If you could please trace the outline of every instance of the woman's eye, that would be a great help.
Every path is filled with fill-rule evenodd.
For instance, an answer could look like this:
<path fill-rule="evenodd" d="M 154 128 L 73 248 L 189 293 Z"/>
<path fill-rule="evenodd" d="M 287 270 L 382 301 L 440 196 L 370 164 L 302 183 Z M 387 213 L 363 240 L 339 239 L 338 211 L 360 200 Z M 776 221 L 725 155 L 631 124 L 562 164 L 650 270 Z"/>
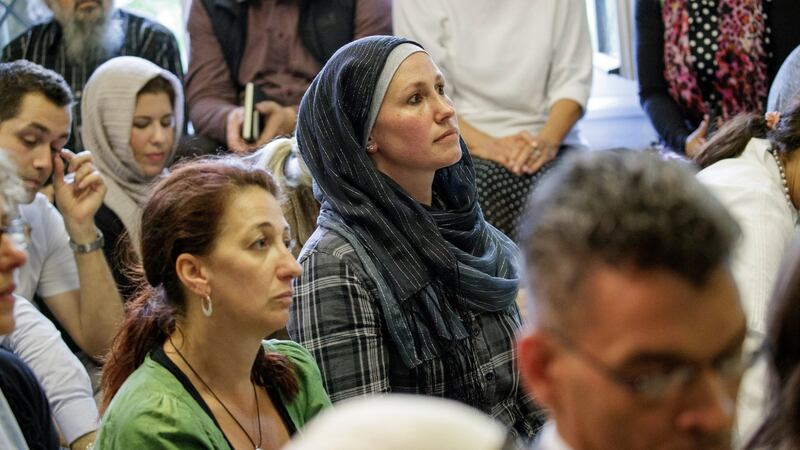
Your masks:
<path fill-rule="evenodd" d="M 413 94 L 410 98 L 409 96 L 408 103 L 411 104 L 417 104 L 421 101 L 421 97 L 420 94 L 416 93 L 418 94 Z"/>
<path fill-rule="evenodd" d="M 134 121 L 133 126 L 140 129 L 147 128 L 150 124 L 150 122 L 148 121 Z"/>
<path fill-rule="evenodd" d="M 174 125 L 174 118 L 171 116 L 167 116 L 169 117 L 162 118 L 161 122 L 160 122 L 163 127 L 173 127 Z"/>
<path fill-rule="evenodd" d="M 286 238 L 288 239 L 284 239 L 284 244 L 287 249 L 291 252 L 295 248 L 296 244 L 296 240 Z"/>
<path fill-rule="evenodd" d="M 256 249 L 263 249 L 267 247 L 267 240 L 263 238 L 257 240 L 251 244 L 251 248 Z"/>
<path fill-rule="evenodd" d="M 440 95 L 444 95 L 445 93 L 445 91 L 444 84 L 440 84 L 436 86 L 437 93 Z"/>

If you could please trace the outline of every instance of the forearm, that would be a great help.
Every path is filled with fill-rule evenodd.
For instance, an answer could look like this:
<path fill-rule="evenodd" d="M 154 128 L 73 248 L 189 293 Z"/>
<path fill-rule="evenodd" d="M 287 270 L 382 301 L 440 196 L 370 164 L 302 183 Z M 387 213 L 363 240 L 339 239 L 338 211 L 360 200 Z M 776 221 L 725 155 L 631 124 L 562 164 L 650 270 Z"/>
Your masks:
<path fill-rule="evenodd" d="M 670 95 L 668 83 L 665 77 L 664 48 L 664 25 L 661 13 L 661 4 L 656 0 L 636 0 L 635 17 L 636 37 L 635 41 L 640 103 L 660 137 L 670 148 L 683 153 L 686 139 L 691 132 L 677 104 Z"/>
<path fill-rule="evenodd" d="M 548 113 L 548 117 L 545 124 L 539 132 L 538 136 L 545 141 L 554 145 L 560 145 L 563 140 L 583 114 L 583 109 L 576 101 L 569 99 L 560 99 L 553 103 Z"/>
<path fill-rule="evenodd" d="M 488 152 L 491 151 L 491 147 L 490 143 L 493 137 L 475 127 L 463 118 L 458 117 L 460 135 L 466 143 L 471 154 L 482 159 L 488 159 Z"/>
<path fill-rule="evenodd" d="M 219 97 L 205 96 L 201 98 L 195 98 L 189 104 L 189 116 L 197 134 L 211 138 L 222 143 L 226 143 L 226 125 L 228 114 L 239 106 L 235 103 Z"/>
<path fill-rule="evenodd" d="M 75 257 L 78 270 L 80 285 L 79 320 L 85 351 L 91 356 L 96 358 L 102 356 L 110 349 L 112 341 L 123 319 L 124 311 L 122 298 L 119 293 L 105 257 L 101 251 L 94 251 L 87 253 L 76 253 Z"/>
<path fill-rule="evenodd" d="M 184 81 L 186 97 L 190 118 L 197 133 L 214 139 L 220 142 L 226 142 L 225 128 L 227 115 L 238 106 L 236 86 L 232 81 L 236 79 L 237 74 L 231 74 L 226 63 L 223 51 L 216 37 L 206 9 L 200 1 L 192 2 L 187 26 L 187 30 L 191 38 L 190 58 L 188 70 Z"/>
<path fill-rule="evenodd" d="M 17 297 L 14 312 L 16 327 L 12 333 L 2 338 L 0 342 L 24 361 L 31 369 L 42 386 L 48 398 L 54 418 L 65 439 L 70 443 L 85 434 L 97 430 L 98 411 L 92 395 L 91 382 L 83 366 L 62 340 L 59 332 L 52 323 L 25 299 Z"/>
<path fill-rule="evenodd" d="M 652 95 L 642 102 L 642 106 L 659 136 L 672 150 L 682 153 L 685 151 L 685 145 L 687 138 L 692 131 L 686 124 L 686 122 L 677 105 L 674 101 L 667 93 L 657 95 Z"/>

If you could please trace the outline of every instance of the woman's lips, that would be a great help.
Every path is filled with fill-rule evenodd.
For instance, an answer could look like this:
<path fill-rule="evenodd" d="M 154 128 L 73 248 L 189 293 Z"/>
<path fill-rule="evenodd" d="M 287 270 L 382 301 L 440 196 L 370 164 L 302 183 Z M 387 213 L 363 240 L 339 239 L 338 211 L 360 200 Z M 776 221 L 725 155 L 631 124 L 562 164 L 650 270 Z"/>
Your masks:
<path fill-rule="evenodd" d="M 456 129 L 450 129 L 438 137 L 434 142 L 438 142 L 446 140 L 456 140 L 458 137 L 458 130 Z"/>
<path fill-rule="evenodd" d="M 166 153 L 152 153 L 154 154 L 149 154 L 145 155 L 145 159 L 150 163 L 159 163 L 163 162 L 166 156 Z"/>

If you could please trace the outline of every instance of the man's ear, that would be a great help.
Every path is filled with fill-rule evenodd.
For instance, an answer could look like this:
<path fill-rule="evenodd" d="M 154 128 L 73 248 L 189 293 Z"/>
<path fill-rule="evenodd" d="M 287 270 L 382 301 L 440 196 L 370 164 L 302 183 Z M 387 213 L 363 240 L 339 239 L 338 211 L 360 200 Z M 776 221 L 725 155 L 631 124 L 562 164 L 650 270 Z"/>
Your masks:
<path fill-rule="evenodd" d="M 551 338 L 541 331 L 535 330 L 527 330 L 517 339 L 516 350 L 519 370 L 525 389 L 534 401 L 543 408 L 552 410 L 558 402 L 557 378 L 554 374 L 554 365 L 559 349 Z"/>
<path fill-rule="evenodd" d="M 176 273 L 181 282 L 192 292 L 202 297 L 210 294 L 210 288 L 206 270 L 202 259 L 194 255 L 183 253 L 178 256 L 175 264 Z"/>

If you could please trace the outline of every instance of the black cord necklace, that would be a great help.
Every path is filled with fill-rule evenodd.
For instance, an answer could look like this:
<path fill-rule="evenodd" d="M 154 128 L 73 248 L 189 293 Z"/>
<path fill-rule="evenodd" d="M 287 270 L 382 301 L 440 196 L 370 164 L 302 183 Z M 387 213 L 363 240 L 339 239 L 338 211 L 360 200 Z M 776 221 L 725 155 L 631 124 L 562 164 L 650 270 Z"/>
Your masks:
<path fill-rule="evenodd" d="M 254 382 L 251 380 L 256 405 L 258 429 L 259 440 L 257 446 L 248 432 L 210 387 L 202 378 L 183 355 L 174 343 L 170 336 L 168 339 L 177 354 L 195 376 L 204 386 L 235 422 L 244 433 L 253 446 L 255 450 L 261 450 L 262 442 L 262 437 L 260 411 L 257 394 Z"/>

